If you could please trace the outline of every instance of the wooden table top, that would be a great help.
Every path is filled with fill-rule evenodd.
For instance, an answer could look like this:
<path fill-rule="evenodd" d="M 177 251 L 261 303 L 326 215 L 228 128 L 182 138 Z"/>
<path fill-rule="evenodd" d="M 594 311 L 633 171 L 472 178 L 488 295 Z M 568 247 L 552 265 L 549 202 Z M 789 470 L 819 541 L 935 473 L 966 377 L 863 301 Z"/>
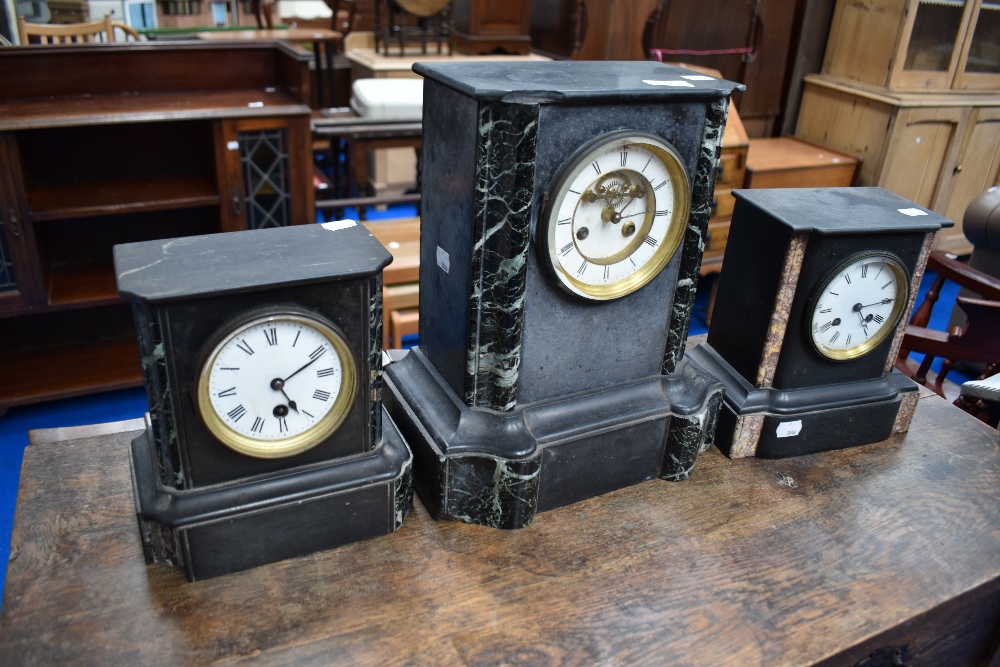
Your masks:
<path fill-rule="evenodd" d="M 389 251 L 393 257 L 392 263 L 383 269 L 383 279 L 385 286 L 419 281 L 419 267 L 420 253 L 419 230 L 420 221 L 419 217 L 408 218 L 371 221 L 362 223 Z"/>
<path fill-rule="evenodd" d="M 677 483 L 656 480 L 545 513 L 524 529 L 510 532 L 430 518 L 418 502 L 398 533 L 345 547 L 194 584 L 167 566 L 144 564 L 134 513 L 126 450 L 133 431 L 26 448 L 0 628 L 0 655 L 13 664 L 226 664 L 467 665 L 850 665 L 889 644 L 909 645 L 908 662 L 924 665 L 965 664 L 996 649 L 962 632 L 970 623 L 993 630 L 1000 619 L 1000 461 L 998 434 L 925 390 L 909 435 L 860 448 L 781 460 L 726 459 L 714 448 L 703 455 L 689 480 Z"/>

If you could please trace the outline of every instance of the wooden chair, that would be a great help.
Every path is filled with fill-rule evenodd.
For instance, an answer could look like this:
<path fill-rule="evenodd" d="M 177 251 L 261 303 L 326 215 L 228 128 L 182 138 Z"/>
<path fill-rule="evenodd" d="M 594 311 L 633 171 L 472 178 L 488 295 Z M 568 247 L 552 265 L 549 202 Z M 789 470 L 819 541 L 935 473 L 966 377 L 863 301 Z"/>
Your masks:
<path fill-rule="evenodd" d="M 929 377 L 933 391 L 944 397 L 946 377 L 956 362 L 986 364 L 986 370 L 980 378 L 989 377 L 1000 371 L 1000 280 L 969 267 L 952 256 L 940 251 L 933 251 L 928 260 L 927 269 L 936 273 L 937 278 L 928 291 L 925 299 L 916 310 L 906 328 L 900 351 L 895 364 L 898 369 L 919 384 L 926 386 Z M 925 328 L 946 279 L 979 295 L 984 298 L 958 297 L 957 302 L 967 316 L 966 323 L 947 332 L 933 330 Z M 911 351 L 926 354 L 919 366 L 907 357 Z M 936 357 L 943 359 L 941 371 L 935 375 L 929 370 Z M 954 403 L 972 413 L 971 406 L 960 397 Z"/>
<path fill-rule="evenodd" d="M 51 44 L 69 44 L 107 42 L 115 42 L 115 28 L 121 30 L 127 42 L 129 36 L 139 42 L 140 36 L 134 29 L 122 22 L 112 21 L 109 14 L 101 20 L 70 24 L 40 24 L 28 23 L 23 16 L 18 16 L 18 26 L 20 42 L 24 46 L 30 43 Z M 37 42 L 32 42 L 32 37 L 37 38 Z"/>
<path fill-rule="evenodd" d="M 18 25 L 20 41 L 23 46 L 30 43 L 32 37 L 38 37 L 38 43 L 47 44 L 109 42 L 114 41 L 113 28 L 110 16 L 104 16 L 105 19 L 73 24 L 40 24 L 28 23 L 23 16 L 18 16 Z"/>

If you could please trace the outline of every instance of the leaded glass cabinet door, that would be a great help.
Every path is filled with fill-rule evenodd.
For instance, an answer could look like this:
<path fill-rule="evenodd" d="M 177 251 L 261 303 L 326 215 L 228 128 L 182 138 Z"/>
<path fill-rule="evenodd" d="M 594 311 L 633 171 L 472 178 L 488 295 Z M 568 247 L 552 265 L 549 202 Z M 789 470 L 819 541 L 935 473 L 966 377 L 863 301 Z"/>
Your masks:
<path fill-rule="evenodd" d="M 23 187 L 17 188 L 15 184 L 21 175 L 13 169 L 16 161 L 11 158 L 17 147 L 8 136 L 0 135 L 0 314 L 21 310 L 41 298 L 29 258 L 28 243 L 31 232 L 26 216 L 25 203 L 19 200 L 17 193 L 25 191 Z"/>
<path fill-rule="evenodd" d="M 223 169 L 220 178 L 222 224 L 223 230 L 262 229 L 315 222 L 315 213 L 311 174 L 308 120 L 303 118 L 287 119 L 276 118 L 221 121 L 219 130 Z"/>

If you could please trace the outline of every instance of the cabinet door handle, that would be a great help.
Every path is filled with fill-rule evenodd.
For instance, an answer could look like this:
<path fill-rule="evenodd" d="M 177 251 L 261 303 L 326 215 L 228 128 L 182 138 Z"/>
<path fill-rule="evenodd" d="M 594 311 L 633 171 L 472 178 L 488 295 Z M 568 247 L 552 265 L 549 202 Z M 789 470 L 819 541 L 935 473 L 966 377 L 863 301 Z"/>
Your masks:
<path fill-rule="evenodd" d="M 8 215 L 10 222 L 10 226 L 11 232 L 14 238 L 19 238 L 21 232 L 19 222 L 17 216 L 16 210 L 12 206 L 8 208 Z"/>
<path fill-rule="evenodd" d="M 955 174 L 961 173 L 963 169 L 963 165 L 962 164 L 958 164 L 954 169 L 954 173 L 957 173 Z"/>
<path fill-rule="evenodd" d="M 231 190 L 231 211 L 234 216 L 240 216 L 242 213 L 242 201 L 238 189 L 234 186 Z"/>

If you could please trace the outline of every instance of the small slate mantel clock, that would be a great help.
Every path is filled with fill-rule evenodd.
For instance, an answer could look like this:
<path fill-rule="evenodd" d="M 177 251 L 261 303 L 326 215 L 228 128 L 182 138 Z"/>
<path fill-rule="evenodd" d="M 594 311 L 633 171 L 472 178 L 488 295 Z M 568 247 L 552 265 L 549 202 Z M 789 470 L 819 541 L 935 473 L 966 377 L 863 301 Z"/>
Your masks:
<path fill-rule="evenodd" d="M 936 232 L 951 221 L 880 188 L 739 190 L 706 346 L 691 352 L 693 357 L 726 385 L 725 404 L 720 412 L 716 445 L 731 457 L 783 457 L 877 442 L 908 429 L 917 400 L 916 385 L 893 368 L 905 328 Z"/>
<path fill-rule="evenodd" d="M 349 220 L 333 223 L 191 237 L 116 246 L 114 250 L 119 293 L 132 300 L 150 409 L 146 431 L 132 442 L 131 458 L 136 507 L 147 562 L 164 562 L 184 571 L 192 582 L 390 532 L 399 527 L 411 504 L 411 453 L 390 420 L 384 417 L 381 396 L 382 270 L 392 257 L 364 228 Z"/>
<path fill-rule="evenodd" d="M 417 63 L 413 70 L 425 77 L 420 278 L 420 345 L 387 370 L 387 406 L 414 451 L 415 487 L 432 515 L 505 528 L 523 527 L 539 512 L 653 478 L 684 479 L 711 438 L 721 394 L 720 384 L 683 358 L 730 94 L 742 86 L 654 62 Z"/>

